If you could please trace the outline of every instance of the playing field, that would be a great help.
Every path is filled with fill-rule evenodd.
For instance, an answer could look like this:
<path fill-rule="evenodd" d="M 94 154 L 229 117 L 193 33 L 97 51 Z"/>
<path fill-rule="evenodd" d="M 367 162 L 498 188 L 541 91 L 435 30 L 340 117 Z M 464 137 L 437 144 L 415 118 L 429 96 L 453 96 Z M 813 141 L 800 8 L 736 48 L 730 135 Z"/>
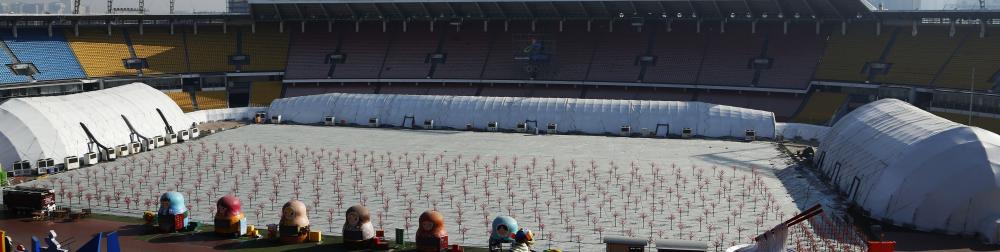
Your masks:
<path fill-rule="evenodd" d="M 426 131 L 285 125 L 251 125 L 95 166 L 63 173 L 33 182 L 53 186 L 58 194 L 56 203 L 110 214 L 140 216 L 142 211 L 155 210 L 160 193 L 175 189 L 185 194 L 194 221 L 211 222 L 216 199 L 226 194 L 238 194 L 250 223 L 260 226 L 277 222 L 281 204 L 296 197 L 309 205 L 312 229 L 339 236 L 347 207 L 362 203 L 370 208 L 374 225 L 392 236 L 396 228 L 405 228 L 410 241 L 420 213 L 430 208 L 443 212 L 451 243 L 485 247 L 489 223 L 498 215 L 509 215 L 537 235 L 536 249 L 552 248 L 592 251 L 602 248 L 600 236 L 619 235 L 655 239 L 705 240 L 713 249 L 751 241 L 750 237 L 817 203 L 832 205 L 831 197 L 820 193 L 775 143 L 688 139 L 665 139 L 556 135 L 539 136 L 518 134 L 453 131 Z"/>

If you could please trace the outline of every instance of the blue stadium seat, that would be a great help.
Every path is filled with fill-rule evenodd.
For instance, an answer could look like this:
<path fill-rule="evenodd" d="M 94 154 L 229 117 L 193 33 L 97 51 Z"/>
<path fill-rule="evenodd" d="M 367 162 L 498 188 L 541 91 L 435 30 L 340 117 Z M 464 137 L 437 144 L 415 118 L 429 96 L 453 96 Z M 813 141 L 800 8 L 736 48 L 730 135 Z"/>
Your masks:
<path fill-rule="evenodd" d="M 13 62 L 6 52 L 0 51 L 0 84 L 6 84 L 13 83 L 26 82 L 29 80 L 23 76 L 14 75 L 6 65 Z"/>
<path fill-rule="evenodd" d="M 18 32 L 19 37 L 15 38 L 8 32 L 0 33 L 0 37 L 6 42 L 8 46 L 22 62 L 30 62 L 34 64 L 41 73 L 35 76 L 35 80 L 59 80 L 64 79 L 87 78 L 79 63 L 69 46 L 62 30 L 53 30 L 53 37 L 49 37 L 46 29 L 20 29 Z"/>

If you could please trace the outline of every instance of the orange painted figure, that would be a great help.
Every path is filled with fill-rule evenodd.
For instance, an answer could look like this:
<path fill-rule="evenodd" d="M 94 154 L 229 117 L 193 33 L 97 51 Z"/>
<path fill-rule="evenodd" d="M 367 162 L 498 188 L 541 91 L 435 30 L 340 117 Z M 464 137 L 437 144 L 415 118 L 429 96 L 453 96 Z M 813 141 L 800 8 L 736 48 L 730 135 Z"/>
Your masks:
<path fill-rule="evenodd" d="M 305 204 L 298 200 L 291 200 L 282 206 L 282 215 L 279 222 L 278 231 L 279 235 L 278 237 L 280 241 L 287 244 L 304 242 L 307 238 L 309 232 L 310 223 L 307 214 L 307 209 Z"/>
<path fill-rule="evenodd" d="M 238 237 L 246 234 L 247 224 L 245 216 L 241 209 L 241 203 L 239 199 L 232 195 L 226 195 L 219 199 L 217 203 L 217 211 L 214 218 L 214 231 L 220 235 Z"/>
<path fill-rule="evenodd" d="M 445 229 L 443 216 L 438 211 L 428 210 L 421 214 L 419 218 L 419 226 L 416 235 L 416 240 L 417 251 L 422 252 L 439 252 L 447 249 L 447 233 Z"/>

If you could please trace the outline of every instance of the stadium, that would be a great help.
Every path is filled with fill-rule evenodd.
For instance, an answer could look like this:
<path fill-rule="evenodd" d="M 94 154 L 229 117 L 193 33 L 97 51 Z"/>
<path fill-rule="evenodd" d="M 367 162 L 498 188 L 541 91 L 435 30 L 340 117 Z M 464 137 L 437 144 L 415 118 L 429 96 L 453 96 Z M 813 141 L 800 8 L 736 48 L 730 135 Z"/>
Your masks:
<path fill-rule="evenodd" d="M 978 6 L 940 10 L 892 10 L 870 0 L 672 0 L 668 1 L 512 0 L 230 0 L 224 13 L 176 13 L 148 14 L 141 0 L 135 9 L 109 0 L 105 13 L 81 12 L 80 1 L 58 5 L 59 12 L 15 15 L 10 4 L 1 5 L 0 40 L 0 166 L 5 170 L 0 252 L 18 246 L 79 251 L 122 250 L 517 251 L 1000 251 L 1000 95 L 1000 3 L 980 0 Z"/>

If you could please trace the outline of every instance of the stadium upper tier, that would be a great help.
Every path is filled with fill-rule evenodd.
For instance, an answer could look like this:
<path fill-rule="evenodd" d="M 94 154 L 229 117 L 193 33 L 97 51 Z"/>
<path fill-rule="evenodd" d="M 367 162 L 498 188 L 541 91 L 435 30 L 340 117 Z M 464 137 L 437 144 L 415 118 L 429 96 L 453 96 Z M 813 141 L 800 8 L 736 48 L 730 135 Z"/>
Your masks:
<path fill-rule="evenodd" d="M 452 82 L 484 82 L 553 81 L 564 84 L 619 85 L 671 84 L 786 89 L 801 93 L 809 86 L 811 80 L 902 85 L 939 88 L 968 89 L 973 67 L 977 72 L 973 85 L 978 90 L 994 89 L 1000 69 L 1000 52 L 995 45 L 1000 29 L 988 24 L 981 38 L 979 26 L 958 26 L 953 33 L 947 25 L 921 25 L 915 33 L 911 26 L 883 26 L 877 35 L 875 23 L 859 22 L 848 25 L 844 34 L 840 24 L 822 24 L 818 33 L 814 22 L 756 22 L 695 22 L 678 20 L 670 23 L 650 23 L 637 27 L 628 22 L 544 21 L 513 20 L 456 26 L 447 22 L 438 22 L 432 27 L 430 22 L 336 22 L 329 26 L 324 22 L 308 23 L 304 26 L 262 22 L 254 26 L 177 26 L 172 33 L 167 26 L 146 25 L 141 31 L 136 26 L 104 28 L 80 28 L 79 36 L 71 29 L 56 30 L 50 38 L 44 29 L 21 28 L 17 38 L 4 33 L 3 61 L 33 62 L 41 72 L 35 80 L 75 79 L 89 77 L 131 76 L 140 73 L 123 65 L 124 58 L 145 58 L 149 66 L 141 71 L 144 75 L 198 73 L 249 72 L 284 72 L 284 82 L 424 82 L 438 80 Z M 4 69 L 0 74 L 0 83 L 18 83 L 32 81 Z M 528 62 L 533 56 L 544 56 L 543 60 Z M 872 69 L 873 65 L 885 65 L 885 70 Z M 246 60 L 233 60 L 234 56 L 246 56 Z"/>

